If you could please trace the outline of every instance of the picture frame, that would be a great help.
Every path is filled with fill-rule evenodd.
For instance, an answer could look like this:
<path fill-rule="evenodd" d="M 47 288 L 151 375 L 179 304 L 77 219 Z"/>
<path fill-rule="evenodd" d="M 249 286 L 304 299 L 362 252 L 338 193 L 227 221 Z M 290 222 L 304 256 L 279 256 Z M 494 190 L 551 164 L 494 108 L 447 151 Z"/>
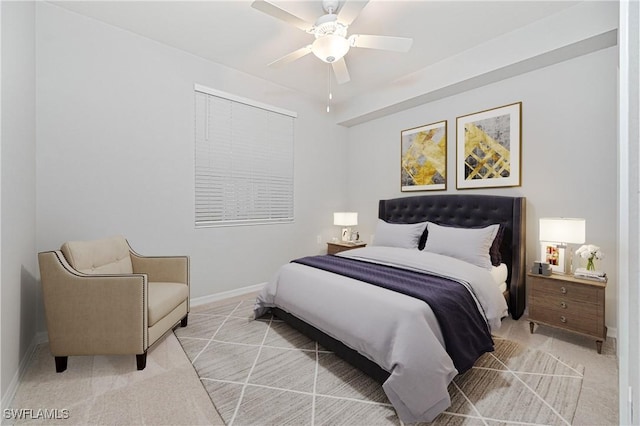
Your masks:
<path fill-rule="evenodd" d="M 551 269 L 555 272 L 560 273 L 565 273 L 565 247 L 562 245 L 551 243 L 545 242 L 541 242 L 541 261 L 549 264 Z"/>
<path fill-rule="evenodd" d="M 447 174 L 447 120 L 433 123 L 401 131 L 401 192 L 416 191 L 431 191 L 446 190 Z"/>
<path fill-rule="evenodd" d="M 521 186 L 521 125 L 522 101 L 507 105 L 457 117 L 456 122 L 456 183 L 457 189 L 489 188 Z"/>

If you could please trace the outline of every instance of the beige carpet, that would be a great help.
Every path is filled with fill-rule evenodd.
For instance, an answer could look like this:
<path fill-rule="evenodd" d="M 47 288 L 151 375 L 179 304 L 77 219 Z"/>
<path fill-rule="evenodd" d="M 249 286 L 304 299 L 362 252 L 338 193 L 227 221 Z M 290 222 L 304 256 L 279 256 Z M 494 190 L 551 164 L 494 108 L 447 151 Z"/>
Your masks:
<path fill-rule="evenodd" d="M 136 370 L 135 355 L 101 356 L 71 356 L 68 360 L 68 369 L 62 373 L 55 373 L 54 360 L 50 353 L 48 344 L 42 344 L 37 347 L 9 409 L 15 412 L 13 419 L 7 412 L 3 413 L 3 424 L 84 425 L 200 425 L 223 424 L 201 385 L 193 368 L 174 335 L 170 333 L 149 349 L 146 368 L 140 372 Z"/>
<path fill-rule="evenodd" d="M 400 424 L 380 385 L 280 321 L 269 319 L 250 321 L 253 299 L 232 301 L 192 310 L 189 327 L 176 330 L 176 334 L 222 418 L 229 425 L 277 425 L 286 424 L 337 425 L 375 425 Z M 473 424 L 496 425 L 502 424 L 563 425 L 572 423 L 582 385 L 584 368 L 559 359 L 545 352 L 528 349 L 510 340 L 496 338 L 496 351 L 481 358 L 473 369 L 455 379 L 448 389 L 453 399 L 451 407 L 431 424 Z"/>

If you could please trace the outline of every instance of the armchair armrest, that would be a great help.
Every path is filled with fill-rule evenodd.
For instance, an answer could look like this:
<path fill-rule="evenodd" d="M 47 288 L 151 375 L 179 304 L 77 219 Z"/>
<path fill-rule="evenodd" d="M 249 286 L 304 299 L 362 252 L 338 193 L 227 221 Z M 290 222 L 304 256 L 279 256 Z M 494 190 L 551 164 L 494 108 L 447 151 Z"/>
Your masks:
<path fill-rule="evenodd" d="M 183 283 L 189 285 L 189 256 L 143 256 L 130 249 L 131 259 L 134 273 L 142 273 L 147 274 L 149 281 L 156 282 L 168 282 Z"/>
<path fill-rule="evenodd" d="M 143 273 L 147 275 L 150 282 L 165 282 L 184 283 L 190 293 L 190 260 L 188 256 L 143 256 L 137 253 L 130 248 L 130 253 L 133 270 L 134 273 Z M 187 297 L 187 312 L 190 312 L 190 299 Z"/>
<path fill-rule="evenodd" d="M 148 285 L 147 276 L 142 274 L 92 275 L 80 273 L 71 267 L 59 250 L 38 253 L 46 319 L 51 351 L 54 356 L 105 354 L 141 354 L 148 349 Z"/>

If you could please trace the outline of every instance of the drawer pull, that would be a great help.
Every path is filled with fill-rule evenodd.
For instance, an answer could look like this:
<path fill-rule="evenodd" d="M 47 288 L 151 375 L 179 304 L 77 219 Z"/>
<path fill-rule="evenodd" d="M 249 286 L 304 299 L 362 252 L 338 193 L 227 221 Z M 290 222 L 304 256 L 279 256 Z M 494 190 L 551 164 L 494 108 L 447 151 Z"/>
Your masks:
<path fill-rule="evenodd" d="M 568 308 L 567 307 L 566 301 L 565 303 L 564 301 L 560 303 L 560 306 L 564 309 Z"/>
<path fill-rule="evenodd" d="M 566 323 L 567 321 L 566 317 L 562 316 L 561 315 L 560 320 L 562 323 Z"/>
<path fill-rule="evenodd" d="M 566 286 L 565 288 L 564 286 L 560 288 L 560 290 L 562 294 L 566 294 L 567 292 Z"/>

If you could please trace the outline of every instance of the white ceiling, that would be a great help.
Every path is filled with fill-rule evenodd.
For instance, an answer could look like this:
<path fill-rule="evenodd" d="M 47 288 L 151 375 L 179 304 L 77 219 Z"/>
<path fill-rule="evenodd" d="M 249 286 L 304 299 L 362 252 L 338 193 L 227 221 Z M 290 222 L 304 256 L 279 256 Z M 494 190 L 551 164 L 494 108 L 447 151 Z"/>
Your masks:
<path fill-rule="evenodd" d="M 63 1 L 54 3 L 62 7 L 138 34 L 232 68 L 324 100 L 327 94 L 329 66 L 310 54 L 281 68 L 268 68 L 267 64 L 313 41 L 313 36 L 250 7 L 252 1 L 234 0 L 230 1 Z M 446 58 L 475 47 L 482 43 L 558 12 L 577 3 L 564 1 L 411 1 L 371 0 L 349 28 L 349 34 L 368 34 L 410 37 L 415 41 L 409 53 L 401 53 L 359 48 L 352 48 L 345 57 L 352 81 L 339 86 L 332 80 L 335 103 L 341 103 L 365 93 L 375 92 L 376 88 L 420 70 Z M 312 23 L 323 13 L 321 1 L 291 1 L 274 0 L 271 2 Z"/>

